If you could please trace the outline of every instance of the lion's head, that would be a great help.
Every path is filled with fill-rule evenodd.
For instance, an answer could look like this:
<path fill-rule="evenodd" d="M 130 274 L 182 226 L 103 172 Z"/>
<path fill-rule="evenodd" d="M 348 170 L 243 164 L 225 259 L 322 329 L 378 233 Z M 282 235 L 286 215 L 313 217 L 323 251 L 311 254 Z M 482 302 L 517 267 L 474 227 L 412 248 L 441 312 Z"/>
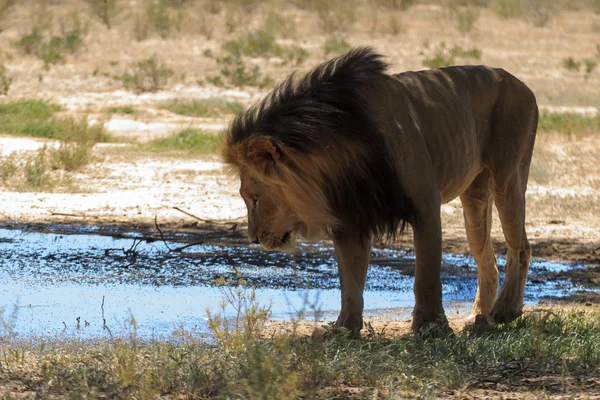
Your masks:
<path fill-rule="evenodd" d="M 271 185 L 261 180 L 260 176 L 246 169 L 240 172 L 241 184 L 240 193 L 246 205 L 248 213 L 248 237 L 250 242 L 259 243 L 268 250 L 278 249 L 284 251 L 290 251 L 294 249 L 296 233 L 303 227 L 293 211 L 280 187 Z"/>
<path fill-rule="evenodd" d="M 377 54 L 365 48 L 354 50 L 343 56 L 320 65 L 301 79 L 291 76 L 270 93 L 265 99 L 237 115 L 223 138 L 222 151 L 223 160 L 238 173 L 241 179 L 240 192 L 248 208 L 249 239 L 254 242 L 259 241 L 266 249 L 291 249 L 296 232 L 311 237 L 334 230 L 357 232 L 366 237 L 394 235 L 405 221 L 413 215 L 411 203 L 404 194 L 391 149 L 373 116 L 363 92 L 365 87 L 384 76 L 386 65 Z"/>

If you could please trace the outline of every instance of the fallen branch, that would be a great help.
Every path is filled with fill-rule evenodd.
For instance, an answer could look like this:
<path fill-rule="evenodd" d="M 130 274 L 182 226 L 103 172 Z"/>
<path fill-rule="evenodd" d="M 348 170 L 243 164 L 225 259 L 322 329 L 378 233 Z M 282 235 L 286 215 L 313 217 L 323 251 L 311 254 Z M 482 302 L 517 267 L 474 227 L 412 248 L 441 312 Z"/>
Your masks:
<path fill-rule="evenodd" d="M 159 226 L 157 222 L 157 217 L 155 214 L 155 226 L 158 231 L 160 235 L 161 239 L 167 248 L 170 252 L 173 251 L 168 244 L 165 239 L 162 231 Z"/>
<path fill-rule="evenodd" d="M 233 219 L 224 219 L 218 220 L 208 219 L 204 219 L 197 216 L 179 208 L 180 207 L 171 207 L 174 209 L 195 219 L 201 222 L 212 224 L 236 224 L 245 217 L 242 217 L 244 216 Z"/>
<path fill-rule="evenodd" d="M 52 216 L 63 216 L 78 217 L 83 218 L 86 216 L 82 214 L 77 214 L 65 213 L 49 211 Z"/>

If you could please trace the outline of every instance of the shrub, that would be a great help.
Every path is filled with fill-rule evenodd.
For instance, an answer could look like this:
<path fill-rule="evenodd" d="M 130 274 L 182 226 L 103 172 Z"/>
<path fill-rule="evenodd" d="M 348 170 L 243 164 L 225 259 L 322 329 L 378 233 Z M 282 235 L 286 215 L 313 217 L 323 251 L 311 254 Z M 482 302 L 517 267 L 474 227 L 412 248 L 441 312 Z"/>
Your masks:
<path fill-rule="evenodd" d="M 461 32 L 466 33 L 472 31 L 480 15 L 478 8 L 474 7 L 466 7 L 460 8 L 456 11 L 456 16 L 458 24 L 458 28 Z"/>
<path fill-rule="evenodd" d="M 563 67 L 571 71 L 580 71 L 582 65 L 585 67 L 584 72 L 584 79 L 587 81 L 591 75 L 596 69 L 599 61 L 600 61 L 600 44 L 597 44 L 596 48 L 596 52 L 594 56 L 582 59 L 578 61 L 571 57 L 563 59 Z"/>
<path fill-rule="evenodd" d="M 13 177 L 18 171 L 18 164 L 15 152 L 10 154 L 10 155 L 0 158 L 0 180 L 4 183 Z"/>
<path fill-rule="evenodd" d="M 149 37 L 149 27 L 142 14 L 136 14 L 134 22 L 133 34 L 134 38 L 138 41 L 143 41 Z"/>
<path fill-rule="evenodd" d="M 66 118 L 60 121 L 62 130 L 59 136 L 60 143 L 58 148 L 50 150 L 50 164 L 53 169 L 63 169 L 69 171 L 74 171 L 80 169 L 91 161 L 91 151 L 95 144 L 102 141 L 108 141 L 109 136 L 107 134 L 103 123 L 97 123 L 90 125 L 86 116 L 77 120 L 73 118 Z"/>
<path fill-rule="evenodd" d="M 155 92 L 161 89 L 168 84 L 169 79 L 174 75 L 174 71 L 170 68 L 155 55 L 151 57 L 137 62 L 131 67 L 130 71 L 125 73 L 122 77 L 122 81 L 125 87 L 139 93 L 146 92 Z"/>
<path fill-rule="evenodd" d="M 4 30 L 4 21 L 11 8 L 17 3 L 17 0 L 0 0 L 0 32 Z"/>
<path fill-rule="evenodd" d="M 263 30 L 257 30 L 237 39 L 226 42 L 222 45 L 222 49 L 231 56 L 237 58 L 242 58 L 242 56 L 257 57 L 269 57 L 274 56 L 282 58 L 286 62 L 292 62 L 297 65 L 303 62 L 308 57 L 308 52 L 299 45 L 283 46 L 278 45 L 273 35 Z"/>
<path fill-rule="evenodd" d="M 500 16 L 506 19 L 520 17 L 525 13 L 522 6 L 521 0 L 494 0 L 491 4 L 491 8 Z"/>
<path fill-rule="evenodd" d="M 323 45 L 323 49 L 325 56 L 332 54 L 337 55 L 342 54 L 347 52 L 351 49 L 351 45 L 347 42 L 345 40 L 332 37 L 325 40 Z"/>
<path fill-rule="evenodd" d="M 370 0 L 370 2 L 373 6 L 380 7 L 390 10 L 402 10 L 402 11 L 406 10 L 410 7 L 416 3 L 416 0 Z"/>
<path fill-rule="evenodd" d="M 587 80 L 592 73 L 593 73 L 596 68 L 598 64 L 598 60 L 591 58 L 586 58 L 582 60 L 584 65 L 585 65 L 585 79 Z"/>
<path fill-rule="evenodd" d="M 576 61 L 573 57 L 570 57 L 563 59 L 563 67 L 571 71 L 579 71 L 581 66 L 581 62 L 580 61 Z"/>
<path fill-rule="evenodd" d="M 27 159 L 24 168 L 25 187 L 29 188 L 38 189 L 51 185 L 51 179 L 48 168 L 47 150 L 45 146 L 36 153 Z"/>
<path fill-rule="evenodd" d="M 104 25 L 110 30 L 112 26 L 112 22 L 113 18 L 117 15 L 118 11 L 117 4 L 118 6 L 118 0 L 86 0 L 92 9 L 95 15 L 100 18 Z"/>
<path fill-rule="evenodd" d="M 315 0 L 315 4 L 322 30 L 329 35 L 346 33 L 351 29 L 357 18 L 357 7 L 356 0 Z"/>
<path fill-rule="evenodd" d="M 533 20 L 535 26 L 542 27 L 546 26 L 550 21 L 555 10 L 556 5 L 553 2 L 545 0 L 528 0 L 527 2 L 528 10 Z"/>
<path fill-rule="evenodd" d="M 43 39 L 40 28 L 35 25 L 32 29 L 31 33 L 24 35 L 14 44 L 19 48 L 27 55 L 35 55 L 39 49 L 42 45 Z"/>
<path fill-rule="evenodd" d="M 170 13 L 167 0 L 160 0 L 156 1 L 150 1 L 146 7 L 144 16 L 147 27 L 158 34 L 163 39 L 168 37 L 175 23 L 173 18 Z"/>
<path fill-rule="evenodd" d="M 264 26 L 264 30 L 271 35 L 276 35 L 280 36 L 284 38 L 290 38 L 295 36 L 297 28 L 296 23 L 291 19 L 280 15 L 274 12 L 270 12 L 267 16 Z"/>
<path fill-rule="evenodd" d="M 218 57 L 216 61 L 222 67 L 220 76 L 207 77 L 208 82 L 213 84 L 216 86 L 225 86 L 242 87 L 246 86 L 251 87 L 259 87 L 261 88 L 269 86 L 273 84 L 273 80 L 271 78 L 263 76 L 258 65 L 254 65 L 252 68 L 247 68 L 242 57 L 238 57 L 229 55 L 222 57 Z"/>
<path fill-rule="evenodd" d="M 423 60 L 422 65 L 431 69 L 445 67 L 456 64 L 456 58 L 470 58 L 479 60 L 482 56 L 481 50 L 477 48 L 474 48 L 466 50 L 457 45 L 453 46 L 451 49 L 447 49 L 445 42 L 441 42 L 437 49 L 435 51 L 434 55 Z"/>
<path fill-rule="evenodd" d="M 235 56 L 265 57 L 275 55 L 280 55 L 282 51 L 281 47 L 276 42 L 274 36 L 263 30 L 257 30 L 259 31 L 249 33 L 244 37 L 226 42 L 221 46 L 223 50 Z"/>
<path fill-rule="evenodd" d="M 7 95 L 11 85 L 12 85 L 13 79 L 12 77 L 8 75 L 8 72 L 6 67 L 2 64 L 0 64 L 0 95 Z"/>
<path fill-rule="evenodd" d="M 66 53 L 74 54 L 83 47 L 84 41 L 82 34 L 82 29 L 77 20 L 71 29 L 62 28 L 61 36 L 53 36 L 47 39 L 45 38 L 40 28 L 36 26 L 33 27 L 31 32 L 22 36 L 14 45 L 22 50 L 25 54 L 34 55 L 42 60 L 46 69 L 52 64 L 64 61 Z"/>

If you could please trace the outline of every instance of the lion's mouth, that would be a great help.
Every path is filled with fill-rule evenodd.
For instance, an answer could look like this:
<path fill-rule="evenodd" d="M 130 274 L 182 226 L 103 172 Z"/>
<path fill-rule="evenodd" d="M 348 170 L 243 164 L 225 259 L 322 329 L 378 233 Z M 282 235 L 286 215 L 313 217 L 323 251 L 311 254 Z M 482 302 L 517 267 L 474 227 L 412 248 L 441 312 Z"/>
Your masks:
<path fill-rule="evenodd" d="M 291 230 L 280 237 L 275 237 L 271 234 L 270 236 L 263 236 L 260 238 L 260 242 L 263 247 L 268 250 L 277 250 L 285 252 L 293 252 L 295 248 L 295 239 L 294 234 Z"/>

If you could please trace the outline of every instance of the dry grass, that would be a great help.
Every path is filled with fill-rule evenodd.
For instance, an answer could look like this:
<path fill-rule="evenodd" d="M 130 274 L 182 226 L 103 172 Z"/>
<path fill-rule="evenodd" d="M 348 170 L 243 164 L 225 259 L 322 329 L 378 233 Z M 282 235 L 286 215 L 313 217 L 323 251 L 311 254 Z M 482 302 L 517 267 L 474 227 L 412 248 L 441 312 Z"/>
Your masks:
<path fill-rule="evenodd" d="M 176 344 L 141 341 L 136 334 L 137 324 L 133 315 L 130 322 L 130 334 L 124 338 L 93 345 L 75 341 L 46 345 L 10 344 L 6 339 L 15 335 L 12 327 L 17 316 L 0 309 L 0 341 L 7 341 L 0 351 L 0 390 L 10 393 L 24 385 L 37 396 L 124 398 L 216 398 L 294 399 L 299 398 L 348 398 L 348 388 L 355 388 L 353 397 L 365 398 L 448 397 L 461 396 L 461 388 L 480 389 L 490 380 L 520 386 L 525 394 L 549 393 L 547 385 L 562 382 L 555 392 L 575 396 L 598 389 L 594 376 L 600 361 L 600 314 L 596 311 L 539 311 L 529 313 L 510 324 L 487 330 L 466 330 L 444 338 L 415 337 L 408 335 L 390 336 L 367 326 L 363 340 L 351 340 L 343 333 L 310 338 L 299 334 L 293 328 L 290 333 L 270 333 L 265 329 L 270 310 L 258 304 L 252 290 L 239 286 L 225 286 L 223 306 L 238 310 L 235 318 L 225 318 L 222 310 L 212 310 L 207 321 L 211 334 L 208 340 L 180 331 L 175 333 Z"/>

